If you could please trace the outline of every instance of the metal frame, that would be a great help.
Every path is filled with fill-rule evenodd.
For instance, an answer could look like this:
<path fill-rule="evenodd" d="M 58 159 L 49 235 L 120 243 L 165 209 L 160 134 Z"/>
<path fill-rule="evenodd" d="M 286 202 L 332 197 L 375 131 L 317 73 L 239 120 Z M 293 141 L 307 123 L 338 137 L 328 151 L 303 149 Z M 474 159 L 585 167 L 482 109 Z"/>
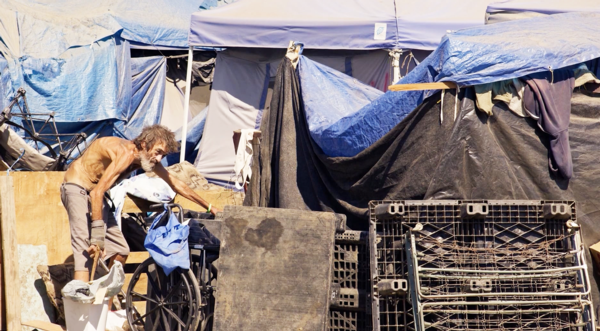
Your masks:
<path fill-rule="evenodd" d="M 5 123 L 20 129 L 27 133 L 21 138 L 35 142 L 34 146 L 38 152 L 42 153 L 39 144 L 45 146 L 51 157 L 57 161 L 56 170 L 63 170 L 72 153 L 76 148 L 81 155 L 82 151 L 79 145 L 83 142 L 86 150 L 87 144 L 85 140 L 88 136 L 84 133 L 64 134 L 59 133 L 56 124 L 54 112 L 48 113 L 32 113 L 29 109 L 26 98 L 26 92 L 23 88 L 19 88 L 11 102 L 0 114 L 0 125 Z M 21 124 L 12 120 L 13 117 L 21 119 Z M 61 137 L 72 137 L 67 141 L 61 140 Z M 37 130 L 35 124 L 36 122 L 42 123 Z M 50 133 L 43 133 L 46 129 L 50 130 Z M 52 142 L 57 147 L 53 147 L 48 141 Z M 12 112 L 15 107 L 20 111 Z M 58 155 L 54 148 L 58 148 Z"/>

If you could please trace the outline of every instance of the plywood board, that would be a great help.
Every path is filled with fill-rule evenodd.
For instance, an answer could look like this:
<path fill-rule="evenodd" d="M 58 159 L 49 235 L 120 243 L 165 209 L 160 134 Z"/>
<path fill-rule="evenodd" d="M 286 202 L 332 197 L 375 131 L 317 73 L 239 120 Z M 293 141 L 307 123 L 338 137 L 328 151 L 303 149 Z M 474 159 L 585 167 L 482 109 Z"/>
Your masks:
<path fill-rule="evenodd" d="M 11 176 L 14 182 L 17 240 L 18 244 L 46 245 L 49 265 L 64 263 L 72 254 L 70 243 L 70 230 L 67 215 L 60 198 L 60 186 L 64 177 L 64 172 L 12 172 Z"/>
<path fill-rule="evenodd" d="M 331 213 L 253 207 L 227 206 L 222 214 L 221 243 L 218 272 L 218 287 L 214 319 L 215 331 L 234 330 L 259 330 L 263 331 L 306 330 L 327 330 L 331 276 L 331 267 L 335 233 L 339 215 Z"/>
<path fill-rule="evenodd" d="M 223 190 L 211 191 L 201 191 L 197 190 L 196 192 L 204 199 L 210 203 L 219 210 L 223 210 L 224 206 L 229 205 L 242 205 L 243 201 L 239 195 L 235 195 L 232 191 Z M 151 204 L 154 204 L 134 197 L 128 197 L 125 202 L 123 209 L 123 213 L 138 213 L 144 211 L 148 211 Z M 174 200 L 175 203 L 180 204 L 182 208 L 200 212 L 205 212 L 206 209 L 199 205 L 181 196 L 177 195 Z"/>
<path fill-rule="evenodd" d="M 20 304 L 14 304 L 20 302 L 20 282 L 18 260 L 18 249 L 16 237 L 16 227 L 15 204 L 13 185 L 13 178 L 6 176 L 0 176 L 0 223 L 2 248 L 3 256 L 2 267 L 4 291 L 4 302 L 6 321 L 6 330 L 11 331 L 21 331 L 21 317 Z"/>

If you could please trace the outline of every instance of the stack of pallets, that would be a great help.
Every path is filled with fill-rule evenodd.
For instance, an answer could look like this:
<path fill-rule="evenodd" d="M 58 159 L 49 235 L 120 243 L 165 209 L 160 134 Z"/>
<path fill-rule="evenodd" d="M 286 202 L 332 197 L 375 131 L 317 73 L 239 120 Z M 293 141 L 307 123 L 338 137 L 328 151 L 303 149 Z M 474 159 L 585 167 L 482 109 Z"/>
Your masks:
<path fill-rule="evenodd" d="M 594 318 L 591 306 L 590 285 L 574 201 L 467 201 L 446 200 L 442 201 L 372 201 L 370 207 L 370 227 L 373 330 L 537 330 L 541 329 L 564 330 L 593 330 Z"/>

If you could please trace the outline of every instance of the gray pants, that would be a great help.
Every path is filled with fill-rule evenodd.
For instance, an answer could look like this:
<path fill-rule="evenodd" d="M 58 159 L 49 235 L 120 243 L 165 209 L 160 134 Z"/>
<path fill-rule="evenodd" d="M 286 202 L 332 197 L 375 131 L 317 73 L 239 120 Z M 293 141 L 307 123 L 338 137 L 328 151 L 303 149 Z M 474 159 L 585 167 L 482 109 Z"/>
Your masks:
<path fill-rule="evenodd" d="M 61 200 L 66 209 L 69 220 L 71 236 L 71 241 L 74 258 L 74 263 L 75 271 L 87 271 L 91 270 L 93 260 L 86 251 L 90 247 L 91 217 L 91 201 L 88 192 L 82 187 L 76 184 L 70 183 L 63 183 L 61 186 Z M 103 205 L 102 216 L 106 223 L 106 235 L 105 244 L 106 258 L 109 258 L 116 254 L 127 256 L 130 252 L 129 247 L 107 203 L 104 201 Z"/>

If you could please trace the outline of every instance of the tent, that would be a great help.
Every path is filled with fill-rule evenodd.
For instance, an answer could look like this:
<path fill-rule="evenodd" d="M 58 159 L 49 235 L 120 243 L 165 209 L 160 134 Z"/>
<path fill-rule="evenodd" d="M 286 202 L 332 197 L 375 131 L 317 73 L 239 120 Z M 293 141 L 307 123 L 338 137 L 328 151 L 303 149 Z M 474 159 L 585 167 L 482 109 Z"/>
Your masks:
<path fill-rule="evenodd" d="M 591 60 L 600 56 L 600 39 L 597 32 L 597 24 L 600 14 L 592 13 L 566 13 L 499 24 L 482 26 L 458 31 L 444 36 L 439 47 L 416 68 L 405 76 L 399 83 L 403 84 L 418 83 L 443 82 L 447 81 L 457 83 L 459 87 L 495 82 L 524 76 L 529 74 L 562 68 Z M 313 137 L 329 156 L 352 156 L 356 155 L 382 137 L 425 99 L 436 91 L 407 91 L 405 92 L 388 92 L 376 99 L 324 128 Z M 325 98 L 320 101 L 322 111 L 330 107 L 331 100 Z"/>
<path fill-rule="evenodd" d="M 458 3 L 434 0 L 417 1 L 399 0 L 378 0 L 370 1 L 358 0 L 344 1 L 340 0 L 299 2 L 268 0 L 243 0 L 220 9 L 207 12 L 197 12 L 192 15 L 189 40 L 190 45 L 224 47 L 283 48 L 290 40 L 301 41 L 308 49 L 411 49 L 434 50 L 441 37 L 449 30 L 456 30 L 483 24 L 486 1 L 462 1 Z"/>
<path fill-rule="evenodd" d="M 145 125 L 160 123 L 166 118 L 183 111 L 183 95 L 179 98 L 175 93 L 174 102 L 165 99 L 173 99 L 169 93 L 164 92 L 171 87 L 167 83 L 167 56 L 151 56 L 131 57 L 132 49 L 146 48 L 165 51 L 186 49 L 190 15 L 199 9 L 203 1 L 175 1 L 153 0 L 139 3 L 117 0 L 99 2 L 79 1 L 55 1 L 1 0 L 0 5 L 0 91 L 0 106 L 6 107 L 18 88 L 23 87 L 27 92 L 27 100 L 31 110 L 40 113 L 54 113 L 60 133 L 85 132 L 89 136 L 88 141 L 98 136 L 113 135 L 131 139 L 136 136 Z M 173 114 L 163 114 L 164 104 L 173 104 L 169 109 Z M 173 130 L 182 124 L 179 120 Z"/>
<path fill-rule="evenodd" d="M 504 1 L 490 4 L 487 8 L 486 13 L 486 24 L 489 24 L 519 19 L 543 16 L 561 13 L 576 12 L 600 12 L 600 5 L 597 1 L 591 0 L 575 0 L 571 1 L 549 0 L 542 1 L 536 0 L 522 1 L 524 0 L 506 0 Z"/>
<path fill-rule="evenodd" d="M 413 54 L 417 63 L 428 55 L 447 31 L 482 25 L 487 2 L 476 0 L 450 4 L 436 0 L 416 1 L 399 0 L 305 1 L 300 3 L 287 0 L 241 0 L 233 4 L 209 11 L 194 13 L 191 19 L 189 41 L 191 55 L 195 46 L 238 48 L 234 56 L 218 53 L 215 77 L 215 85 L 231 90 L 220 90 L 213 86 L 205 130 L 195 165 L 199 171 L 212 180 L 230 181 L 235 157 L 231 137 L 233 130 L 258 128 L 261 114 L 268 105 L 270 92 L 268 85 L 273 83 L 276 68 L 289 42 L 293 40 L 302 43 L 307 57 L 345 73 L 364 83 L 385 91 L 388 85 L 399 77 L 402 64 L 409 63 Z M 387 50 L 392 50 L 393 66 L 387 56 Z M 223 77 L 219 70 L 229 71 L 229 77 Z M 222 69 L 230 63 L 236 70 Z M 399 60 L 401 52 L 405 57 Z"/>

